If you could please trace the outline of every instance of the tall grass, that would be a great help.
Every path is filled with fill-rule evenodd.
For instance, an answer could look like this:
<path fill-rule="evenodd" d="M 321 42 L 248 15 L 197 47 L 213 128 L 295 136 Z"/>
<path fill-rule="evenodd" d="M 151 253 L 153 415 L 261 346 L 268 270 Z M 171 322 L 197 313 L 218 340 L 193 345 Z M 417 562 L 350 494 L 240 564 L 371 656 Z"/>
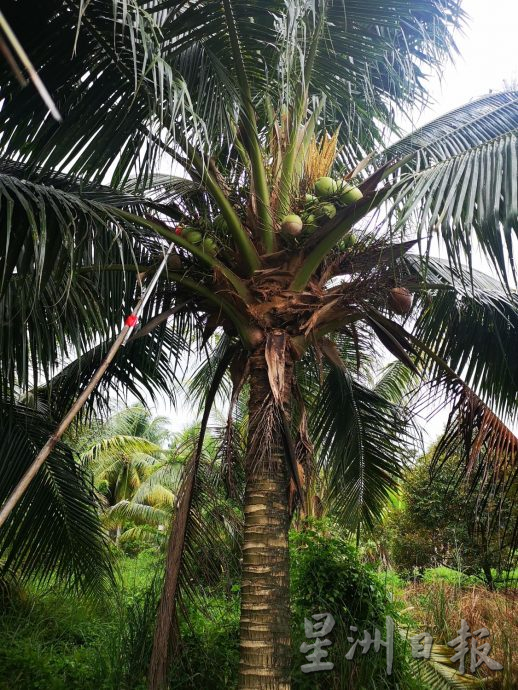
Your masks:
<path fill-rule="evenodd" d="M 503 671 L 493 672 L 483 665 L 480 672 L 488 679 L 487 686 L 495 690 L 516 690 L 518 686 L 518 650 L 515 646 L 518 642 L 518 591 L 514 589 L 505 589 L 493 592 L 479 585 L 464 587 L 441 581 L 410 584 L 405 590 L 403 595 L 408 605 L 413 607 L 412 613 L 419 631 L 429 631 L 433 636 L 435 642 L 445 644 L 457 636 L 462 618 L 466 620 L 472 631 L 485 627 L 490 631 L 489 641 L 492 646 L 489 656 L 503 664 Z"/>

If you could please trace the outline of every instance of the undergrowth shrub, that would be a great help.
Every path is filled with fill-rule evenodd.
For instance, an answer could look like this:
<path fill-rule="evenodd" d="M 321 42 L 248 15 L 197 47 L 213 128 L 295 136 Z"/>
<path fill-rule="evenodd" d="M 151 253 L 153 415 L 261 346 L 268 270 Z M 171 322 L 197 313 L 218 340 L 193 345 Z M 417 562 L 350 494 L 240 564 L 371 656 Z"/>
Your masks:
<path fill-rule="evenodd" d="M 292 677 L 294 690 L 325 688 L 345 690 L 380 690 L 384 688 L 417 688 L 409 672 L 403 642 L 396 628 L 394 635 L 394 656 L 392 674 L 387 675 L 385 646 L 375 653 L 373 646 L 364 656 L 358 644 L 353 660 L 346 660 L 345 656 L 352 645 L 347 638 L 362 639 L 365 629 L 373 636 L 376 628 L 380 630 L 382 641 L 386 640 L 386 616 L 391 616 L 397 625 L 398 615 L 384 587 L 376 576 L 373 568 L 360 562 L 355 548 L 324 522 L 313 522 L 300 532 L 293 532 L 291 536 L 291 560 L 294 652 Z M 327 649 L 329 656 L 323 661 L 330 661 L 335 665 L 332 670 L 304 674 L 299 667 L 308 662 L 299 649 L 301 643 L 315 641 L 306 639 L 304 633 L 304 618 L 310 619 L 313 614 L 330 612 L 335 620 L 335 626 L 328 636 L 332 643 Z M 358 632 L 351 633 L 350 626 L 357 626 Z"/>

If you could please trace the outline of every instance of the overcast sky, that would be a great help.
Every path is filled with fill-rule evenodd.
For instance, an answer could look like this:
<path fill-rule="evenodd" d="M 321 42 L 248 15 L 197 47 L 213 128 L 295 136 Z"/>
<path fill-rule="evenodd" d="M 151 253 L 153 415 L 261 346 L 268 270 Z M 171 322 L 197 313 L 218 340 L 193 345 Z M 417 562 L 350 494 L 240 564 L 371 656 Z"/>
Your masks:
<path fill-rule="evenodd" d="M 430 120 L 471 100 L 492 90 L 497 92 L 514 81 L 518 86 L 518 0 L 464 0 L 463 7 L 470 17 L 469 22 L 463 34 L 457 35 L 457 42 L 460 54 L 456 58 L 455 63 L 446 66 L 442 75 L 430 80 L 430 91 L 435 102 L 423 113 L 416 112 L 412 118 L 414 127 L 423 125 Z M 184 405 L 179 406 L 177 410 L 172 410 L 165 402 L 157 407 L 156 412 L 170 417 L 172 429 L 176 431 L 193 422 L 193 413 Z M 445 413 L 426 424 L 428 440 L 433 440 L 440 432 L 445 420 Z M 479 257 L 474 257 L 474 265 L 483 270 L 486 263 Z M 408 122 L 408 129 L 412 128 Z"/>
<path fill-rule="evenodd" d="M 429 110 L 416 120 L 415 124 L 419 125 L 491 90 L 500 90 L 513 81 L 518 81 L 518 0 L 464 0 L 462 7 L 471 16 L 463 35 L 458 35 L 457 41 L 460 53 L 454 64 L 446 67 L 442 77 L 431 80 L 431 92 L 436 102 Z"/>

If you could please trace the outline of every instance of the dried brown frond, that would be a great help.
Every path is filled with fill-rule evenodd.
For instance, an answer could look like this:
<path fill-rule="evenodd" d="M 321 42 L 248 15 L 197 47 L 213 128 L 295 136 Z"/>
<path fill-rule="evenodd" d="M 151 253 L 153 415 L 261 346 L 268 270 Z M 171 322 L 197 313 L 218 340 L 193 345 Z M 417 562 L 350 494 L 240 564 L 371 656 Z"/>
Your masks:
<path fill-rule="evenodd" d="M 471 475 L 472 471 L 483 469 L 486 475 L 489 471 L 494 474 L 505 472 L 515 471 L 518 458 L 518 439 L 513 433 L 485 404 L 469 387 L 460 381 L 456 392 L 456 400 L 448 421 L 445 433 L 437 447 L 436 458 L 448 457 L 462 449 L 466 461 L 467 473 Z"/>

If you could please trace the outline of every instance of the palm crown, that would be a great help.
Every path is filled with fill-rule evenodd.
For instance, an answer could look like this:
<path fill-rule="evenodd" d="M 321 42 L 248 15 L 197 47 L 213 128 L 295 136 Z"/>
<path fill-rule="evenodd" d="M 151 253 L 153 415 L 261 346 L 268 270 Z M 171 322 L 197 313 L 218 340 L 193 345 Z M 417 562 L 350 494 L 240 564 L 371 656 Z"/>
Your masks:
<path fill-rule="evenodd" d="M 90 404 L 103 406 L 111 389 L 142 395 L 142 390 L 174 392 L 180 358 L 191 348 L 203 349 L 217 328 L 221 336 L 197 388 L 205 393 L 202 432 L 178 502 L 150 679 L 153 688 L 164 683 L 168 622 L 172 616 L 203 434 L 216 393 L 230 377 L 232 406 L 248 390 L 249 422 L 246 474 L 241 687 L 288 687 L 289 645 L 287 574 L 288 481 L 304 508 L 307 478 L 312 475 L 315 443 L 337 505 L 351 526 L 372 524 L 396 481 L 407 448 L 397 405 L 402 375 L 373 391 L 356 374 L 376 338 L 412 373 L 430 382 L 430 392 L 447 391 L 455 409 L 439 450 L 453 453 L 462 441 L 471 466 L 496 475 L 502 486 L 513 487 L 517 440 L 496 415 L 512 414 L 516 398 L 516 374 L 512 356 L 518 318 L 513 291 L 513 243 L 518 224 L 517 157 L 517 92 L 492 93 L 440 118 L 383 150 L 388 133 L 397 132 L 396 113 L 426 99 L 425 76 L 455 50 L 452 33 L 464 20 L 456 2 L 447 0 L 381 2 L 260 2 L 204 1 L 114 3 L 97 0 L 87 5 L 47 0 L 23 24 L 8 13 L 63 115 L 63 124 L 53 123 L 33 90 L 22 91 L 4 66 L 0 182 L 4 236 L 0 284 L 2 312 L 1 392 L 13 429 L 22 414 L 35 427 L 42 405 L 58 418 L 91 375 L 138 294 L 154 272 L 168 241 L 177 247 L 136 332 L 118 356 Z M 39 506 L 34 494 L 13 515 L 3 544 L 25 518 L 23 536 L 32 546 L 28 515 Z M 13 470 L 1 486 L 5 495 L 32 453 L 25 447 L 10 453 Z M 482 249 L 498 278 L 484 276 L 471 268 L 472 246 Z M 430 248 L 434 235 L 445 244 L 448 260 L 432 258 Z M 274 593 L 261 614 L 252 615 L 264 588 Z M 281 650 L 274 668 L 268 662 L 274 640 Z M 46 32 L 32 31 L 30 23 L 44 20 Z"/>

